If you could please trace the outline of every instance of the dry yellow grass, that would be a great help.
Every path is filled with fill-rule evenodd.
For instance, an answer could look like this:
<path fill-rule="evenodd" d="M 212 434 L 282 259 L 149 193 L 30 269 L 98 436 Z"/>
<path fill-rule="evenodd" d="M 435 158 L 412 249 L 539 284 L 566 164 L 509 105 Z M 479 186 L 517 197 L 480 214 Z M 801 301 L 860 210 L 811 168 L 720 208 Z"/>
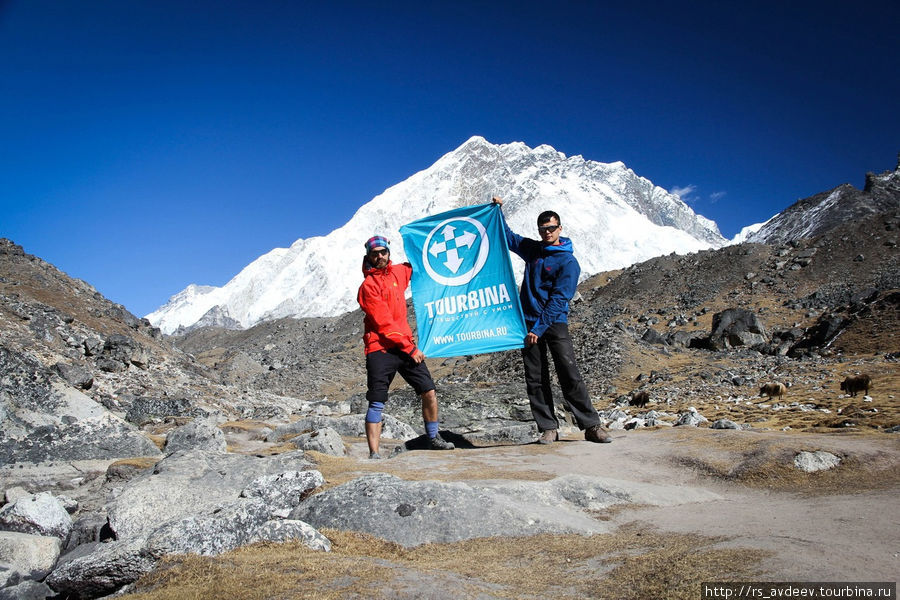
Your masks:
<path fill-rule="evenodd" d="M 410 467 L 408 463 L 396 460 L 380 461 L 362 461 L 348 457 L 336 457 L 313 451 L 306 451 L 305 455 L 316 464 L 316 468 L 323 474 L 326 484 L 314 492 L 318 493 L 345 483 L 363 475 L 373 473 L 385 473 L 413 481 L 431 480 L 436 481 L 465 481 L 499 479 L 510 479 L 536 481 L 547 481 L 555 477 L 555 474 L 538 470 L 513 470 L 504 467 L 489 465 L 473 465 L 471 460 L 461 464 L 451 464 L 443 466 L 440 470 Z M 548 450 L 536 447 L 535 451 Z"/>
<path fill-rule="evenodd" d="M 147 438 L 148 438 L 161 450 L 163 450 L 165 446 L 167 438 L 165 435 L 154 434 L 150 433 L 151 434 L 145 434 Z"/>
<path fill-rule="evenodd" d="M 446 591 L 454 596 L 519 599 L 544 598 L 696 598 L 702 581 L 746 579 L 759 576 L 758 563 L 769 554 L 759 550 L 718 547 L 727 538 L 692 535 L 660 534 L 645 524 L 631 524 L 610 535 L 542 535 L 523 538 L 485 538 L 447 544 L 431 544 L 409 549 L 360 533 L 322 530 L 334 544 L 332 553 L 314 552 L 297 543 L 253 545 L 216 557 L 182 556 L 168 559 L 159 570 L 140 579 L 130 600 L 166 600 L 236 598 L 251 600 L 286 598 L 414 598 L 424 587 L 453 585 Z"/>
<path fill-rule="evenodd" d="M 727 430 L 703 432 L 700 436 L 696 430 L 686 430 L 682 432 L 672 431 L 684 443 L 678 443 L 670 458 L 673 462 L 693 469 L 706 476 L 761 489 L 780 490 L 808 494 L 856 493 L 861 494 L 874 490 L 889 488 L 900 484 L 900 440 L 881 435 L 878 440 L 885 443 L 862 451 L 869 445 L 862 443 L 852 452 L 840 449 L 847 446 L 847 437 L 829 442 L 829 436 L 786 436 L 776 433 L 741 432 Z M 842 459 L 839 466 L 826 472 L 806 473 L 796 468 L 793 463 L 795 456 L 802 451 L 814 452 L 819 450 L 830 452 Z M 848 434 L 862 441 L 870 437 L 864 433 Z M 648 432 L 634 432 L 638 435 L 654 435 Z"/>
<path fill-rule="evenodd" d="M 237 421 L 230 421 L 223 423 L 218 426 L 223 432 L 230 433 L 250 433 L 259 431 L 270 426 L 263 421 L 243 420 Z"/>
<path fill-rule="evenodd" d="M 265 445 L 252 451 L 253 454 L 266 456 L 279 454 L 299 449 L 294 443 L 277 443 L 277 444 Z M 227 449 L 230 452 L 238 452 L 242 449 L 236 446 L 229 445 Z"/>
<path fill-rule="evenodd" d="M 113 461 L 115 462 L 110 463 L 109 467 L 116 467 L 120 466 L 133 467 L 140 469 L 144 469 L 152 467 L 161 459 L 158 457 L 133 457 Z"/>
<path fill-rule="evenodd" d="M 620 394 L 627 394 L 641 385 L 650 393 L 651 401 L 646 408 L 676 413 L 694 405 L 709 421 L 725 418 L 760 429 L 807 431 L 813 432 L 880 431 L 900 424 L 900 372 L 895 361 L 886 360 L 882 355 L 861 354 L 843 355 L 817 360 L 786 360 L 780 363 L 773 362 L 765 381 L 779 381 L 789 386 L 785 397 L 771 399 L 758 397 L 759 381 L 743 386 L 734 386 L 721 380 L 726 373 L 740 374 L 749 371 L 740 355 L 681 349 L 669 349 L 632 342 L 625 347 L 627 357 L 621 369 L 611 380 Z M 840 383 L 846 376 L 867 372 L 874 382 L 867 400 L 862 393 L 850 398 L 840 390 Z M 653 371 L 665 374 L 660 380 L 649 383 L 646 378 Z M 607 408 L 613 397 L 600 399 L 597 408 Z M 673 397 L 671 389 L 681 390 L 681 394 Z M 643 374 L 645 378 L 640 382 L 635 380 Z"/>

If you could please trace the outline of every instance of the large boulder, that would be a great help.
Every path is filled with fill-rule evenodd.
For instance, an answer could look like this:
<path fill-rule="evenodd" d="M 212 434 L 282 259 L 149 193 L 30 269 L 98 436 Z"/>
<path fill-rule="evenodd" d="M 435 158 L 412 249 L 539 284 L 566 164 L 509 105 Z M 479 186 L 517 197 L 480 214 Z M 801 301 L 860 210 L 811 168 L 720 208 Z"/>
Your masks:
<path fill-rule="evenodd" d="M 181 518 L 172 520 L 155 530 L 148 538 L 146 546 L 153 555 L 183 554 L 216 555 L 236 548 L 249 543 L 256 531 L 272 517 L 271 508 L 260 498 L 249 498 L 232 502 Z"/>
<path fill-rule="evenodd" d="M 302 418 L 294 422 L 278 426 L 272 433 L 267 436 L 267 441 L 272 442 L 282 441 L 298 435 L 330 427 L 341 435 L 351 437 L 360 437 L 365 436 L 364 424 L 364 414 L 356 414 L 340 417 L 314 416 Z M 383 421 L 382 438 L 402 440 L 413 438 L 418 435 L 412 427 L 400 421 L 391 415 L 383 414 Z"/>
<path fill-rule="evenodd" d="M 241 498 L 261 498 L 274 513 L 285 512 L 282 516 L 286 516 L 289 511 L 297 506 L 310 493 L 315 489 L 325 484 L 325 479 L 319 471 L 310 470 L 308 471 L 289 471 L 271 475 L 267 475 L 256 478 L 240 493 Z"/>
<path fill-rule="evenodd" d="M 72 520 L 61 501 L 48 492 L 42 492 L 38 494 L 19 497 L 15 502 L 5 505 L 0 510 L 0 529 L 42 536 L 50 536 L 65 541 L 72 527 Z"/>
<path fill-rule="evenodd" d="M 103 348 L 101 358 L 121 364 L 126 368 L 131 365 L 144 369 L 150 364 L 150 351 L 130 337 L 120 334 L 114 334 L 109 336 L 105 342 Z"/>
<path fill-rule="evenodd" d="M 277 542 L 298 541 L 311 549 L 327 552 L 331 552 L 331 541 L 310 525 L 302 521 L 286 519 L 276 519 L 267 522 L 257 529 L 249 539 L 250 543 L 265 541 Z"/>
<path fill-rule="evenodd" d="M 326 427 L 310 432 L 304 433 L 288 440 L 301 450 L 311 450 L 333 456 L 344 456 L 347 450 L 339 433 L 330 427 Z"/>
<path fill-rule="evenodd" d="M 0 600 L 44 600 L 57 596 L 45 583 L 31 580 L 25 580 L 18 584 L 6 588 L 0 589 Z"/>
<path fill-rule="evenodd" d="M 699 413 L 695 407 L 689 407 L 687 411 L 680 413 L 675 423 L 676 426 L 698 426 L 702 423 L 707 423 L 708 419 Z"/>
<path fill-rule="evenodd" d="M 330 548 L 330 542 L 310 527 L 293 524 L 282 527 L 272 523 L 278 518 L 286 515 L 311 491 L 325 482 L 319 471 L 301 470 L 310 467 L 300 451 L 267 457 L 260 457 L 193 450 L 177 452 L 163 459 L 152 469 L 127 482 L 108 505 L 109 531 L 117 539 L 104 543 L 86 543 L 65 555 L 47 580 L 53 590 L 76 597 L 93 597 L 111 593 L 153 569 L 163 555 L 186 553 L 214 555 L 251 543 L 264 540 L 299 539 L 314 549 Z"/>
<path fill-rule="evenodd" d="M 712 328 L 709 339 L 709 346 L 715 350 L 724 350 L 736 347 L 750 347 L 769 342 L 769 337 L 763 324 L 757 316 L 749 310 L 737 308 L 731 308 L 713 315 Z"/>
<path fill-rule="evenodd" d="M 52 369 L 64 380 L 72 386 L 78 389 L 88 390 L 93 386 L 93 377 L 89 371 L 85 368 L 61 362 L 54 364 Z"/>
<path fill-rule="evenodd" d="M 165 522 L 214 509 L 226 502 L 237 500 L 243 490 L 259 477 L 312 468 L 311 464 L 304 460 L 302 451 L 289 452 L 272 457 L 259 457 L 236 454 L 223 454 L 194 450 L 177 452 L 163 459 L 150 471 L 144 472 L 128 482 L 117 496 L 107 506 L 110 527 L 119 540 L 148 535 Z"/>
<path fill-rule="evenodd" d="M 110 594 L 123 586 L 132 582 L 155 567 L 161 557 L 153 554 L 150 549 L 145 548 L 145 541 L 142 537 L 131 540 L 84 544 L 62 557 L 55 569 L 44 580 L 50 587 L 64 597 L 83 598 L 95 598 Z"/>
<path fill-rule="evenodd" d="M 51 571 L 60 555 L 61 542 L 58 537 L 41 536 L 8 531 L 0 531 L 0 563 L 5 563 L 12 566 L 11 570 L 16 572 L 19 578 L 25 580 L 41 580 Z"/>
<path fill-rule="evenodd" d="M 810 473 L 831 469 L 837 467 L 841 461 L 839 457 L 831 453 L 823 451 L 816 451 L 812 452 L 806 451 L 802 451 L 797 454 L 794 459 L 794 463 L 795 467 L 805 472 Z"/>
<path fill-rule="evenodd" d="M 363 532 L 410 547 L 432 542 L 450 542 L 489 536 L 525 536 L 540 533 L 601 533 L 610 530 L 609 524 L 597 520 L 589 513 L 620 503 L 630 503 L 666 506 L 718 498 L 714 493 L 701 490 L 571 475 L 544 482 L 469 482 L 406 481 L 387 474 L 371 474 L 309 497 L 291 512 L 290 518 L 301 520 L 317 528 L 332 528 Z"/>
<path fill-rule="evenodd" d="M 544 532 L 602 532 L 608 530 L 605 525 L 572 508 L 568 503 L 545 503 L 538 493 L 510 495 L 460 482 L 406 481 L 384 473 L 365 476 L 309 498 L 293 511 L 290 517 L 304 521 L 317 528 L 347 529 L 372 534 L 408 547 L 431 542 L 451 542 L 479 537 L 529 535 Z M 622 500 L 610 497 L 610 503 Z"/>
<path fill-rule="evenodd" d="M 185 425 L 176 428 L 168 434 L 165 449 L 166 454 L 171 454 L 181 450 L 199 450 L 207 452 L 223 453 L 227 452 L 227 444 L 224 433 L 213 419 L 198 418 Z"/>
<path fill-rule="evenodd" d="M 24 462 L 36 463 L 50 461 L 82 460 L 159 455 L 159 450 L 152 441 L 131 425 L 111 413 L 83 393 L 65 383 L 35 359 L 0 346 L 0 464 Z"/>

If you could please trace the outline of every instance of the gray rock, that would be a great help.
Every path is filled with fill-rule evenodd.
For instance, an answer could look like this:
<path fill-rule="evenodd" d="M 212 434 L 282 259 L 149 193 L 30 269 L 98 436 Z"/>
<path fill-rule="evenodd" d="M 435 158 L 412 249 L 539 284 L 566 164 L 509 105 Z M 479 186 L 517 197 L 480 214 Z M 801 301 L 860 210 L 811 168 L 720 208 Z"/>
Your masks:
<path fill-rule="evenodd" d="M 120 334 L 113 334 L 105 341 L 102 353 L 102 357 L 111 361 L 117 362 L 122 364 L 126 367 L 131 364 L 143 369 L 148 367 L 150 360 L 150 352 L 143 346 L 130 337 Z"/>
<path fill-rule="evenodd" d="M 406 481 L 386 474 L 375 474 L 360 478 L 309 498 L 291 513 L 290 518 L 302 520 L 317 528 L 327 527 L 365 532 L 409 547 L 431 542 L 448 542 L 487 536 L 518 536 L 546 532 L 601 532 L 607 530 L 603 524 L 566 506 L 546 506 L 531 499 L 487 489 L 479 489 L 462 482 Z"/>
<path fill-rule="evenodd" d="M 45 583 L 36 581 L 24 581 L 20 583 L 4 589 L 0 589 L 0 600 L 45 600 L 56 596 L 55 592 L 48 587 Z"/>
<path fill-rule="evenodd" d="M 111 482 L 120 483 L 128 481 L 132 479 L 143 472 L 153 468 L 152 464 L 147 464 L 136 461 L 122 461 L 109 464 L 104 475 L 107 482 Z"/>
<path fill-rule="evenodd" d="M 68 383 L 74 387 L 84 390 L 90 389 L 93 384 L 93 377 L 90 372 L 83 368 L 63 363 L 57 363 L 53 366 L 53 370 Z"/>
<path fill-rule="evenodd" d="M 33 358 L 0 347 L 0 416 L 0 465 L 24 462 L 35 463 L 54 461 L 99 459 L 159 455 L 159 450 L 151 441 L 132 426 L 109 412 L 86 395 L 54 378 L 50 371 Z"/>
<path fill-rule="evenodd" d="M 139 425 L 157 418 L 185 416 L 205 416 L 205 412 L 198 408 L 193 407 L 191 401 L 184 397 L 170 398 L 163 398 L 147 396 L 137 396 L 132 401 L 126 412 L 125 418 L 128 422 Z"/>
<path fill-rule="evenodd" d="M 257 529 L 250 538 L 250 544 L 263 541 L 282 542 L 295 540 L 314 550 L 331 552 L 331 541 L 310 525 L 302 521 L 286 519 L 275 519 L 267 522 Z"/>
<path fill-rule="evenodd" d="M 684 331 L 676 331 L 667 335 L 665 339 L 669 345 L 677 347 L 690 347 L 695 341 L 705 337 L 704 332 L 696 331 L 692 332 Z"/>
<path fill-rule="evenodd" d="M 128 367 L 128 364 L 118 360 L 116 360 L 106 356 L 98 357 L 95 362 L 98 368 L 102 371 L 108 373 L 120 373 L 126 371 Z"/>
<path fill-rule="evenodd" d="M 302 434 L 289 440 L 301 450 L 311 450 L 334 456 L 344 456 L 347 450 L 339 433 L 330 427 L 326 427 L 314 431 Z"/>
<path fill-rule="evenodd" d="M 148 537 L 146 548 L 154 555 L 193 553 L 203 555 L 216 555 L 249 543 L 254 532 L 272 518 L 271 510 L 264 501 L 258 498 L 250 498 L 215 507 L 201 513 L 170 521 L 157 529 Z"/>
<path fill-rule="evenodd" d="M 141 538 L 103 543 L 97 542 L 83 545 L 61 558 L 57 566 L 44 580 L 52 589 L 64 596 L 68 595 L 75 598 L 95 598 L 112 593 L 146 573 L 150 572 L 157 564 L 160 557 L 145 548 L 145 540 Z"/>
<path fill-rule="evenodd" d="M 106 543 L 93 542 L 81 545 L 65 556 L 47 580 L 55 590 L 78 597 L 94 597 L 113 592 L 154 568 L 159 558 L 167 554 L 190 553 L 213 555 L 274 535 L 273 525 L 265 525 L 273 520 L 273 511 L 281 509 L 285 514 L 301 494 L 298 490 L 308 490 L 324 482 L 320 473 L 290 471 L 289 476 L 268 478 L 258 474 L 273 471 L 284 474 L 287 466 L 307 466 L 299 452 L 264 458 L 194 451 L 177 453 L 160 461 L 153 472 L 145 473 L 128 483 L 108 506 L 110 518 L 110 535 L 114 531 L 120 539 Z M 255 497 L 239 497 L 242 489 L 255 490 Z M 312 542 L 316 537 L 307 531 Z"/>
<path fill-rule="evenodd" d="M 703 490 L 570 475 L 545 482 L 513 481 L 465 483 L 461 482 L 405 481 L 386 474 L 372 474 L 310 497 L 292 511 L 290 518 L 304 521 L 317 528 L 326 527 L 364 532 L 410 547 L 431 542 L 447 542 L 490 536 L 522 536 L 545 532 L 560 533 L 564 532 L 597 533 L 608 531 L 610 526 L 584 511 L 600 510 L 624 502 L 666 506 L 719 498 L 716 494 Z"/>
<path fill-rule="evenodd" d="M 42 536 L 49 536 L 65 540 L 72 527 L 72 520 L 62 503 L 50 493 L 43 492 L 38 494 L 21 497 L 14 502 L 3 506 L 0 510 L 0 529 Z"/>
<path fill-rule="evenodd" d="M 687 412 L 679 414 L 675 424 L 677 426 L 697 426 L 701 423 L 709 422 L 707 419 L 697 412 L 696 408 L 690 406 Z"/>
<path fill-rule="evenodd" d="M 364 422 L 364 414 L 355 415 L 348 415 L 338 418 L 323 416 L 306 417 L 292 423 L 278 426 L 266 439 L 270 442 L 278 442 L 294 435 L 310 432 L 328 427 L 336 431 L 342 436 L 355 437 L 365 437 Z M 401 440 L 413 438 L 418 435 L 412 427 L 388 414 L 383 414 L 382 438 Z"/>
<path fill-rule="evenodd" d="M 21 575 L 16 569 L 14 565 L 0 561 L 0 588 L 4 588 L 9 586 L 13 586 L 17 584 L 21 581 Z"/>
<path fill-rule="evenodd" d="M 610 421 L 618 421 L 623 422 L 629 418 L 629 414 L 617 408 L 600 411 L 598 411 L 600 418 Z"/>
<path fill-rule="evenodd" d="M 238 499 L 242 491 L 260 476 L 313 467 L 304 460 L 302 451 L 289 452 L 270 457 L 256 457 L 244 455 L 211 453 L 194 450 L 178 452 L 161 460 L 152 471 L 142 473 L 126 484 L 119 495 L 107 505 L 110 526 L 120 540 L 148 535 L 162 523 L 211 510 L 223 503 Z"/>
<path fill-rule="evenodd" d="M 308 471 L 289 471 L 277 474 L 263 476 L 255 479 L 240 493 L 241 497 L 262 499 L 273 511 L 288 510 L 295 508 L 311 491 L 325 484 L 325 479 L 319 471 L 310 470 Z"/>
<path fill-rule="evenodd" d="M 58 495 L 57 499 L 66 511 L 71 515 L 76 513 L 79 508 L 79 504 L 77 500 L 68 496 L 62 495 Z"/>
<path fill-rule="evenodd" d="M 748 347 L 768 342 L 769 337 L 760 319 L 753 313 L 745 309 L 732 308 L 713 315 L 712 330 L 708 341 L 713 350 L 722 350 L 742 346 Z"/>
<path fill-rule="evenodd" d="M 12 503 L 20 498 L 33 495 L 24 488 L 17 486 L 9 488 L 5 492 L 5 497 L 6 503 Z"/>
<path fill-rule="evenodd" d="M 519 423 L 505 424 L 493 423 L 484 428 L 469 429 L 462 437 L 474 445 L 485 444 L 501 444 L 520 445 L 534 442 L 538 435 L 536 424 L 532 421 L 528 423 Z"/>
<path fill-rule="evenodd" d="M 741 429 L 741 427 L 735 422 L 728 419 L 719 419 L 712 423 L 711 428 L 714 429 Z"/>
<path fill-rule="evenodd" d="M 839 465 L 842 459 L 828 452 L 820 451 L 811 452 L 805 451 L 797 454 L 794 459 L 794 464 L 796 468 L 808 473 L 831 469 Z"/>
<path fill-rule="evenodd" d="M 652 328 L 648 328 L 644 333 L 641 338 L 641 340 L 651 344 L 663 345 L 667 344 L 666 339 L 659 333 Z"/>
<path fill-rule="evenodd" d="M 111 537 L 112 535 L 108 528 L 106 515 L 97 513 L 89 513 L 79 517 L 74 522 L 68 538 L 62 552 L 69 552 L 79 545 L 100 541 L 104 541 L 105 536 Z"/>
<path fill-rule="evenodd" d="M 208 452 L 225 453 L 227 449 L 227 443 L 224 433 L 212 419 L 197 418 L 185 425 L 176 428 L 168 434 L 165 449 L 166 454 L 171 454 L 178 451 L 198 450 Z"/>
<path fill-rule="evenodd" d="M 60 555 L 61 543 L 59 538 L 7 531 L 0 531 L 0 563 L 5 563 L 12 566 L 12 570 L 18 572 L 20 579 L 31 580 L 41 580 L 51 571 Z"/>
<path fill-rule="evenodd" d="M 95 337 L 86 338 L 83 343 L 85 355 L 90 357 L 99 355 L 103 350 L 104 343 L 102 339 Z"/>

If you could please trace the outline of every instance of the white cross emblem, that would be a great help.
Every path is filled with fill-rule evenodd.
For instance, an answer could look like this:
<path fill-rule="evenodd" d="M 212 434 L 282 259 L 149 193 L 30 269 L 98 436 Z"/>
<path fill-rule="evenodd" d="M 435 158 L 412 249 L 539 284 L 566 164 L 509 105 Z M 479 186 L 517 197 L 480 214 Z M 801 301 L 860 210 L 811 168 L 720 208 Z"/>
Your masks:
<path fill-rule="evenodd" d="M 467 217 L 456 217 L 442 222 L 432 229 L 425 241 L 422 258 L 426 271 L 433 280 L 444 285 L 453 286 L 463 285 L 472 280 L 483 267 L 489 254 L 489 241 L 483 225 L 477 220 Z M 477 249 L 478 254 L 471 269 L 460 274 L 458 273 L 468 254 Z M 435 266 L 430 263 L 431 258 L 436 261 L 454 275 L 452 276 L 442 275 L 435 270 Z M 472 232 L 472 225 L 478 233 Z"/>

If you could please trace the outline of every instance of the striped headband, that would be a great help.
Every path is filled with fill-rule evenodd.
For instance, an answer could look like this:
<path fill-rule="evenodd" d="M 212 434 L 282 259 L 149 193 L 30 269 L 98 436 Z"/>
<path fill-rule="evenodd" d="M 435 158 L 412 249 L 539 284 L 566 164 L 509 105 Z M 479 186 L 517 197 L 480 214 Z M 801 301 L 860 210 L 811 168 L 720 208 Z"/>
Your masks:
<path fill-rule="evenodd" d="M 374 236 L 365 242 L 365 246 L 367 253 L 375 248 L 382 247 L 390 250 L 389 245 L 389 240 L 382 236 Z"/>

